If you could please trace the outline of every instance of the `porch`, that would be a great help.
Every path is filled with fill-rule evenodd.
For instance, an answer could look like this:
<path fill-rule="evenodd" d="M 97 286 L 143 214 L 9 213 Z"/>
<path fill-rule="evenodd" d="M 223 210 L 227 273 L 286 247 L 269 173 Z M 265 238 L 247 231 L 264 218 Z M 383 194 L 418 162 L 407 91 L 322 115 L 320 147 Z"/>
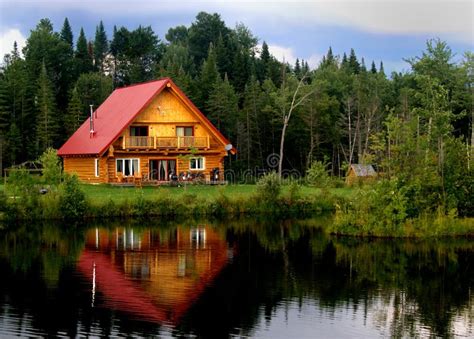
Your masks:
<path fill-rule="evenodd" d="M 186 136 L 159 137 L 155 136 L 127 136 L 123 138 L 121 145 L 123 149 L 155 149 L 159 150 L 174 149 L 188 149 L 192 148 L 199 149 L 210 149 L 210 140 L 209 136 L 204 137 Z"/>

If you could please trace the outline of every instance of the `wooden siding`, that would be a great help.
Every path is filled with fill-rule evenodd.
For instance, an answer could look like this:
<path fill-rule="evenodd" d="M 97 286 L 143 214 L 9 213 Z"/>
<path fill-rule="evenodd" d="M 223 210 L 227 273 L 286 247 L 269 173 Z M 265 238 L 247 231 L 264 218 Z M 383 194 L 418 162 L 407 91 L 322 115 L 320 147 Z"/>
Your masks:
<path fill-rule="evenodd" d="M 108 175 L 107 179 L 104 178 L 103 182 L 117 182 L 116 171 L 116 159 L 139 159 L 140 165 L 140 172 L 145 179 L 149 174 L 149 160 L 177 160 L 177 174 L 187 171 L 192 172 L 200 172 L 204 174 L 206 179 L 209 179 L 211 171 L 215 168 L 219 168 L 220 172 L 220 179 L 223 180 L 224 166 L 224 154 L 197 154 L 193 157 L 205 157 L 205 168 L 202 170 L 190 170 L 189 165 L 189 157 L 185 157 L 176 155 L 167 155 L 143 153 L 132 153 L 130 152 L 122 154 L 116 152 L 115 157 L 108 159 L 105 167 L 108 168 Z"/>
<path fill-rule="evenodd" d="M 95 157 L 64 157 L 64 171 L 71 174 L 76 174 L 80 180 L 85 182 L 92 183 L 102 183 L 107 181 L 108 173 L 107 159 L 105 157 L 99 158 L 99 177 L 95 177 Z"/>
<path fill-rule="evenodd" d="M 211 149 L 221 148 L 223 150 L 223 146 L 215 137 L 212 132 L 205 127 L 188 107 L 173 93 L 168 90 L 163 90 L 158 96 L 143 112 L 138 115 L 131 125 L 144 126 L 149 126 L 148 134 L 152 137 L 176 137 L 176 127 L 192 126 L 194 129 L 194 136 L 207 138 L 209 135 L 210 141 Z M 121 137 L 130 136 L 130 125 L 124 131 Z M 114 143 L 114 147 L 120 147 L 121 143 Z"/>

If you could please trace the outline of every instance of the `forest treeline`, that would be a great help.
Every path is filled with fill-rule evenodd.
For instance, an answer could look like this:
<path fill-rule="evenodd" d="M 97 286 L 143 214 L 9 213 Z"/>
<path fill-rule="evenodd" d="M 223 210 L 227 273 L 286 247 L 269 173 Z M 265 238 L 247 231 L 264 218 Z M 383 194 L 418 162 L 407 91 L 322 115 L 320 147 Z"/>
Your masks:
<path fill-rule="evenodd" d="M 266 43 L 259 44 L 259 39 L 243 24 L 228 28 L 219 15 L 200 12 L 189 27 L 179 26 L 170 28 L 161 40 L 150 27 L 141 26 L 132 30 L 114 26 L 112 36 L 108 36 L 102 21 L 97 25 L 94 39 L 88 39 L 82 28 L 76 38 L 67 17 L 60 31 L 56 30 L 49 19 L 42 19 L 31 32 L 21 53 L 16 46 L 5 56 L 0 71 L 0 144 L 3 168 L 37 158 L 49 147 L 59 148 L 88 116 L 89 106 L 98 107 L 114 88 L 167 76 L 172 78 L 192 100 L 231 141 L 238 150 L 227 165 L 238 173 L 247 169 L 268 168 L 267 156 L 280 152 L 283 167 L 305 172 L 315 160 L 324 161 L 333 175 L 344 175 L 348 164 L 366 162 L 375 164 L 386 173 L 421 164 L 418 160 L 423 159 L 437 163 L 437 170 L 442 171 L 449 137 L 455 138 L 464 155 L 464 166 L 469 167 L 474 139 L 472 128 L 473 111 L 474 55 L 470 52 L 456 59 L 446 42 L 435 39 L 428 41 L 424 53 L 406 60 L 410 72 L 386 74 L 382 65 L 359 58 L 353 49 L 342 55 L 334 55 L 330 47 L 316 69 L 310 69 L 306 60 L 299 60 L 293 65 L 281 62 L 272 56 Z M 397 154 L 404 154 L 405 158 L 397 158 Z"/>

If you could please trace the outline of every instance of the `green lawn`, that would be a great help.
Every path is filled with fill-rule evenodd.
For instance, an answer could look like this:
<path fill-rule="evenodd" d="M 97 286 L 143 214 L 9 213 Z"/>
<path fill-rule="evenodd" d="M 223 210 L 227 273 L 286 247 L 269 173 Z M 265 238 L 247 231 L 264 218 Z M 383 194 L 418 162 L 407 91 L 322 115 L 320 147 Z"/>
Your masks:
<path fill-rule="evenodd" d="M 169 186 L 136 188 L 132 187 L 117 187 L 106 185 L 82 185 L 83 189 L 87 196 L 91 201 L 102 202 L 111 199 L 115 201 L 121 201 L 127 199 L 132 199 L 143 193 L 145 198 L 151 198 L 154 196 L 168 195 L 172 197 L 178 197 L 185 194 L 194 194 L 198 197 L 207 198 L 212 198 L 216 196 L 221 192 L 230 197 L 247 197 L 256 192 L 256 185 L 234 185 L 218 186 L 196 185 L 190 185 L 186 187 L 167 187 Z M 349 188 L 338 188 L 336 189 L 330 189 L 331 193 L 340 196 L 349 196 L 353 190 Z M 301 189 L 301 195 L 309 195 L 319 193 L 321 189 L 303 186 Z M 288 191 L 288 187 L 284 186 L 282 191 L 284 195 Z"/>
<path fill-rule="evenodd" d="M 178 197 L 184 194 L 195 194 L 197 197 L 212 198 L 216 196 L 221 192 L 230 197 L 248 196 L 256 192 L 256 185 L 233 185 L 219 186 L 197 185 L 188 185 L 186 188 L 182 187 L 170 187 L 166 186 L 137 188 L 133 187 L 121 187 L 106 185 L 95 185 L 83 184 L 82 188 L 86 194 L 87 198 L 92 202 L 104 202 L 111 199 L 117 202 L 127 199 L 131 200 L 143 193 L 145 198 L 151 198 L 160 195 L 168 195 L 174 197 Z M 333 188 L 328 190 L 335 195 L 347 197 L 354 191 L 350 188 Z M 301 195 L 306 196 L 319 193 L 321 189 L 305 186 L 301 186 Z M 288 190 L 288 186 L 283 186 L 282 193 L 285 194 Z M 0 183 L 0 190 L 4 190 L 4 185 Z"/>

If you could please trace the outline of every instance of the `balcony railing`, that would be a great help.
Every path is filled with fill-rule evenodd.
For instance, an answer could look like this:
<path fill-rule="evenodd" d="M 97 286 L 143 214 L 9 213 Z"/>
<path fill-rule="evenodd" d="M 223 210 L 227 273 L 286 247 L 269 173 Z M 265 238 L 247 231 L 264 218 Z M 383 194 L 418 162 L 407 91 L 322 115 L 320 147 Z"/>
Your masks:
<path fill-rule="evenodd" d="M 208 136 L 206 137 L 183 136 L 175 137 L 168 137 L 134 136 L 130 136 L 124 138 L 122 145 L 123 149 L 132 148 L 157 149 L 178 149 L 201 148 L 210 148 L 210 141 Z"/>

